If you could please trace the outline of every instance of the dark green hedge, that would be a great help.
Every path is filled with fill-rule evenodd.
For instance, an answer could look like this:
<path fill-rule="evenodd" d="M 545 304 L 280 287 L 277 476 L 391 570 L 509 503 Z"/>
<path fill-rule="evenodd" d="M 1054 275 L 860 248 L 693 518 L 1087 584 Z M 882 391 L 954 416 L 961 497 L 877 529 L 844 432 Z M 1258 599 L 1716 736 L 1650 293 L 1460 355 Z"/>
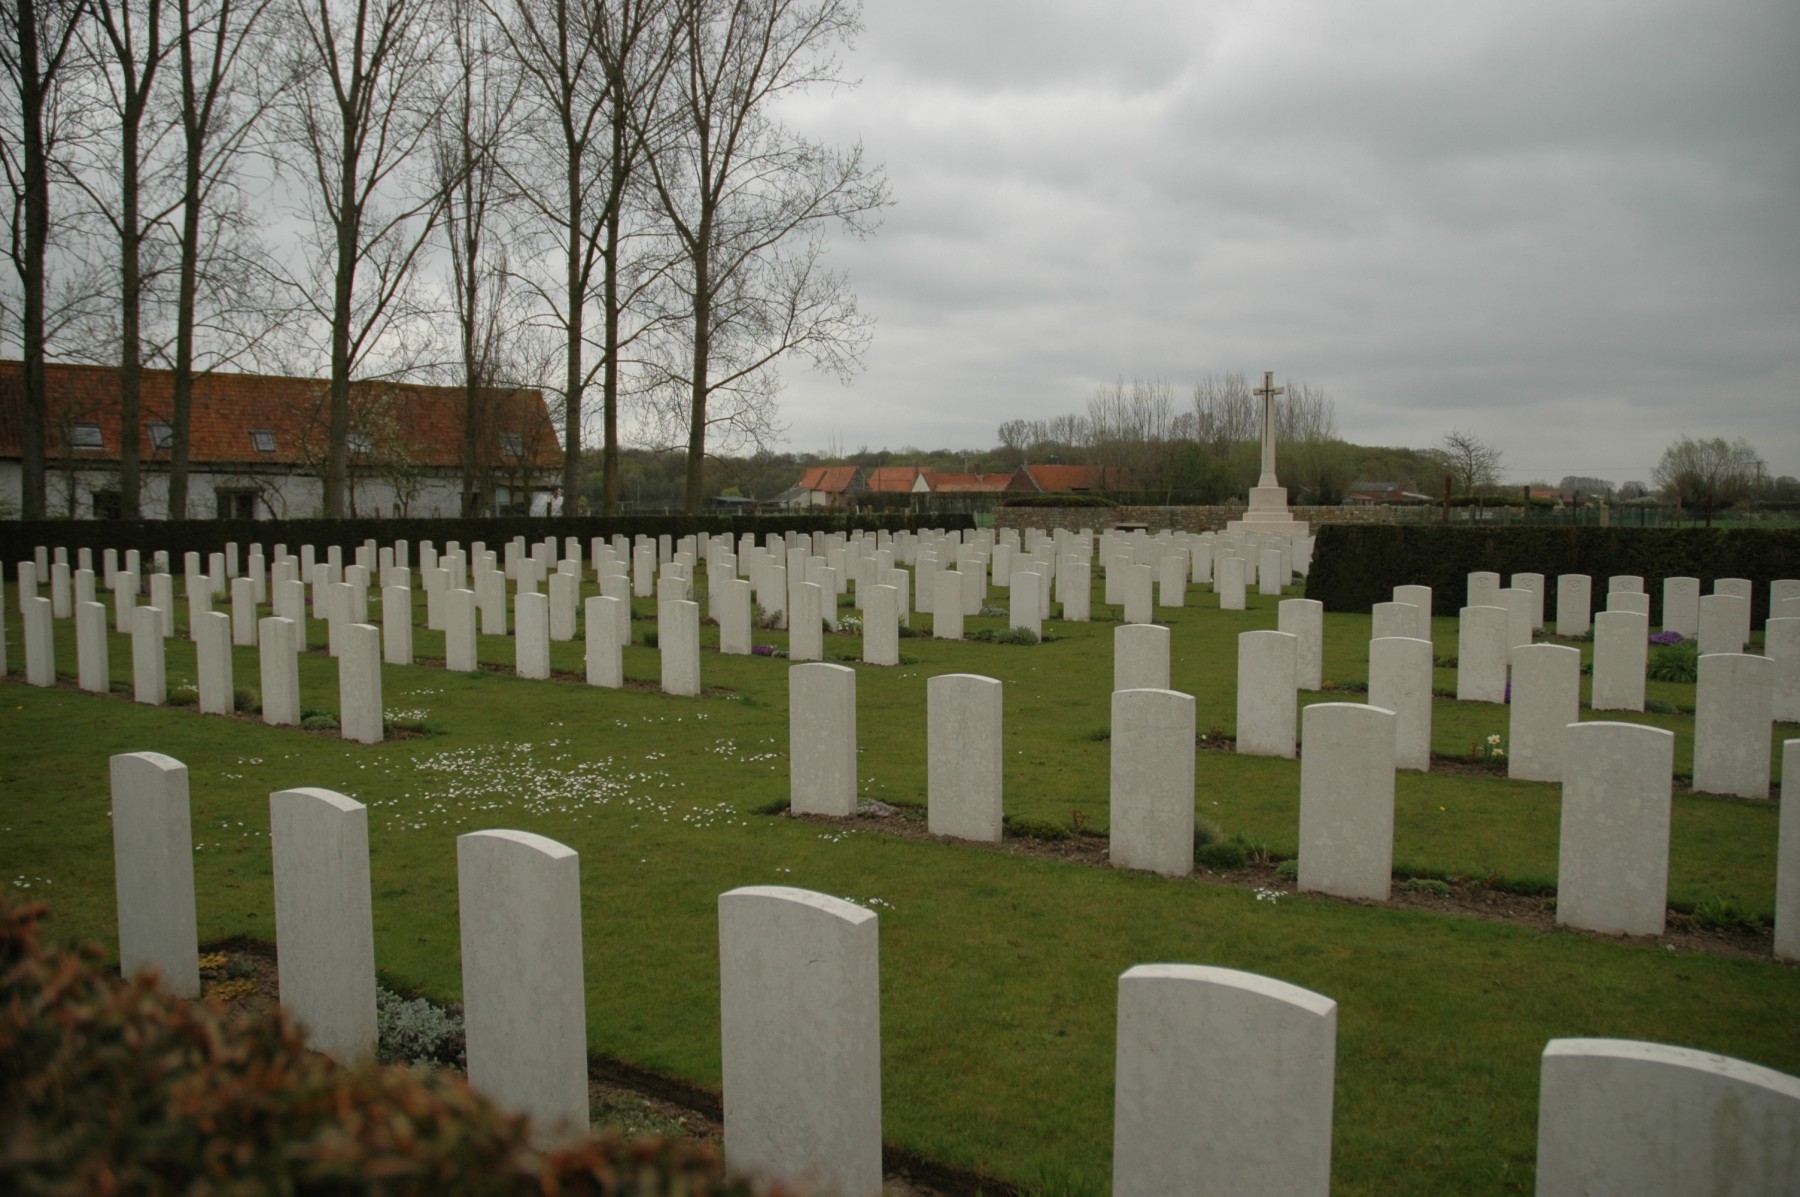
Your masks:
<path fill-rule="evenodd" d="M 1465 600 L 1467 574 L 1478 571 L 1498 572 L 1505 583 L 1515 572 L 1539 572 L 1546 576 L 1546 611 L 1554 612 L 1556 575 L 1586 574 L 1593 578 L 1594 610 L 1603 610 L 1607 578 L 1614 575 L 1642 575 L 1650 598 L 1652 626 L 1661 625 L 1661 587 L 1665 577 L 1698 577 L 1706 594 L 1719 577 L 1742 577 L 1752 581 L 1752 620 L 1759 625 L 1767 616 L 1769 581 L 1800 576 L 1800 529 L 1612 528 L 1580 526 L 1465 528 L 1430 525 L 1326 525 L 1319 529 L 1305 594 L 1333 611 L 1367 612 L 1375 602 L 1389 601 L 1394 585 L 1421 584 L 1433 587 L 1437 614 L 1453 614 Z"/>
<path fill-rule="evenodd" d="M 1054 494 L 1030 493 L 1008 496 L 1002 500 L 998 506 L 1010 508 L 1110 508 L 1117 505 L 1111 500 L 1098 494 Z"/>
<path fill-rule="evenodd" d="M 386 546 L 396 540 L 471 543 L 478 540 L 495 547 L 521 535 L 534 542 L 547 537 L 577 537 L 585 546 L 592 537 L 721 534 L 764 536 L 769 533 L 937 528 L 962 531 L 975 526 L 969 514 L 896 512 L 852 514 L 834 513 L 751 516 L 743 515 L 429 519 L 376 519 L 253 521 L 90 521 L 84 520 L 0 521 L 0 562 L 9 564 L 30 559 L 38 545 L 76 550 L 137 549 L 143 554 L 166 549 L 177 563 L 185 552 L 221 552 L 226 542 L 286 545 L 292 552 L 305 543 L 321 548 L 335 544 L 349 551 L 371 538 Z"/>

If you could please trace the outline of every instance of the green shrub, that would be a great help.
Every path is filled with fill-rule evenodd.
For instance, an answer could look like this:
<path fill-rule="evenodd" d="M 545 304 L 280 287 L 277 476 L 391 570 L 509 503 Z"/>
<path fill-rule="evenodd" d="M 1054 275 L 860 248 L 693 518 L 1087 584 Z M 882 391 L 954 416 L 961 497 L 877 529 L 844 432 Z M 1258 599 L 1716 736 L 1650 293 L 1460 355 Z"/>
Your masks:
<path fill-rule="evenodd" d="M 1648 669 L 1648 677 L 1658 681 L 1696 684 L 1698 676 L 1699 644 L 1697 640 L 1690 639 L 1657 648 L 1651 657 Z"/>
<path fill-rule="evenodd" d="M 1725 930 L 1738 930 L 1761 931 L 1765 926 L 1765 920 L 1733 899 L 1726 897 L 1712 897 L 1700 901 L 1694 906 L 1693 919 L 1701 927 Z"/>
<path fill-rule="evenodd" d="M 466 1071 L 466 1039 L 460 1011 L 441 1008 L 422 997 L 409 999 L 378 984 L 376 992 L 377 1034 L 377 1056 L 380 1062 L 443 1067 Z"/>
<path fill-rule="evenodd" d="M 1403 883 L 1402 889 L 1411 892 L 1423 892 L 1446 897 L 1451 895 L 1453 891 L 1451 886 L 1443 880 L 1431 878 L 1411 878 Z"/>
<path fill-rule="evenodd" d="M 179 683 L 167 687 L 165 703 L 172 707 L 187 707 L 196 706 L 198 702 L 198 687 L 190 683 Z"/>
<path fill-rule="evenodd" d="M 1024 816 L 1003 815 L 1003 824 L 1006 830 L 1017 837 L 1053 842 L 1070 840 L 1074 833 L 1068 827 L 1050 820 Z"/>
<path fill-rule="evenodd" d="M 340 726 L 335 714 L 327 712 L 303 712 L 300 726 L 306 730 L 337 730 Z"/>
<path fill-rule="evenodd" d="M 292 1194 L 528 1195 L 554 1192 L 622 1196 L 750 1197 L 750 1185 L 726 1179 L 712 1149 L 679 1141 L 588 1139 L 546 1155 L 528 1145 L 523 1119 L 504 1113 L 453 1074 L 377 1066 L 348 1070 L 307 1049 L 297 1028 L 280 1012 L 228 1022 L 219 1007 L 173 998 L 148 974 L 126 982 L 103 964 L 98 946 L 76 951 L 39 945 L 37 932 L 48 907 L 16 903 L 0 892 L 0 1130 L 0 1170 L 8 1193 L 28 1197 L 81 1193 L 228 1193 L 259 1197 Z"/>
<path fill-rule="evenodd" d="M 1281 861 L 1277 865 L 1275 871 L 1278 877 L 1289 880 L 1296 880 L 1298 875 L 1298 861 L 1296 857 Z"/>
<path fill-rule="evenodd" d="M 1220 842 L 1197 844 L 1194 853 L 1195 864 L 1218 869 L 1241 869 L 1249 864 L 1249 853 L 1245 844 L 1234 839 Z"/>
<path fill-rule="evenodd" d="M 1014 645 L 1037 645 L 1041 638 L 1027 627 L 1000 629 L 982 629 L 968 635 L 968 639 L 999 644 Z"/>

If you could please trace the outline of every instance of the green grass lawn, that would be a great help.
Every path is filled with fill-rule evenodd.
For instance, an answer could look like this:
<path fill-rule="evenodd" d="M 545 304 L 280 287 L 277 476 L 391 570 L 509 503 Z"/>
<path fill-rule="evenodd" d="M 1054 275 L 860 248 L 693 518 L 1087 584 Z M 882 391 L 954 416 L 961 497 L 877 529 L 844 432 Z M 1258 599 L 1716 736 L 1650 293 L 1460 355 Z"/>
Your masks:
<path fill-rule="evenodd" d="M 449 1002 L 460 996 L 454 836 L 493 826 L 534 830 L 581 852 L 590 1049 L 706 1085 L 719 1083 L 716 895 L 738 884 L 798 885 L 871 905 L 881 915 L 885 1137 L 923 1155 L 1052 1192 L 1104 1192 L 1109 1174 L 1116 977 L 1137 962 L 1192 962 L 1247 969 L 1319 991 L 1340 1003 L 1333 1191 L 1347 1194 L 1528 1193 L 1532 1185 L 1539 1052 L 1555 1036 L 1607 1036 L 1681 1043 L 1800 1073 L 1800 969 L 1420 912 L 1291 897 L 1270 902 L 1247 890 L 855 832 L 757 813 L 787 797 L 786 661 L 705 653 L 701 699 L 417 666 L 383 668 L 387 709 L 421 714 L 432 734 L 376 746 L 17 682 L 23 658 L 16 607 L 8 615 L 9 684 L 0 689 L 0 882 L 53 902 L 52 936 L 116 943 L 106 757 L 151 748 L 190 766 L 201 939 L 273 935 L 267 793 L 299 784 L 331 787 L 369 804 L 377 962 L 387 980 Z M 1008 814 L 1106 829 L 1112 623 L 1048 623 L 1057 640 L 1030 647 L 906 638 L 900 668 L 858 667 L 859 782 L 865 796 L 914 804 L 926 798 L 924 683 L 938 672 L 974 671 L 1004 680 Z M 1555 883 L 1558 788 L 1492 775 L 1401 774 L 1395 821 L 1397 871 Z M 1680 794 L 1674 800 L 1669 899 L 1678 906 L 1724 899 L 1763 917 L 1773 912 L 1776 823 L 1774 806 Z M 1224 612 L 1198 587 L 1185 608 L 1158 612 L 1173 632 L 1172 685 L 1195 696 L 1199 730 L 1235 730 L 1235 634 L 1276 625 L 1275 598 L 1251 596 L 1249 611 Z M 1279 856 L 1297 843 L 1298 763 L 1201 751 L 1196 768 L 1196 811 Z M 1434 707 L 1434 750 L 1455 756 L 1506 725 L 1506 707 L 1439 700 Z M 1325 676 L 1340 685 L 1366 679 L 1367 616 L 1327 614 Z M 336 709 L 336 664 L 315 653 L 300 660 L 303 706 Z M 624 660 L 627 680 L 655 683 L 659 662 L 640 625 Z M 1676 731 L 1678 770 L 1691 760 L 1691 717 L 1626 716 Z M 193 677 L 193 645 L 169 641 L 170 684 Z M 442 637 L 423 629 L 423 602 L 414 610 L 418 656 L 441 656 Z M 482 637 L 482 662 L 511 666 L 511 641 Z M 582 646 L 553 645 L 554 668 L 580 674 Z M 256 652 L 235 651 L 238 686 L 256 688 Z M 74 673 L 73 630 L 59 621 L 58 668 Z M 129 640 L 112 638 L 114 680 L 129 681 Z M 859 637 L 827 636 L 827 657 L 855 657 Z M 1455 654 L 1455 621 L 1435 625 L 1438 655 Z M 1692 705 L 1692 688 L 1652 683 L 1652 694 Z M 1362 695 L 1318 693 L 1301 701 L 1360 700 Z M 1004 620 L 970 618 L 970 632 Z"/>

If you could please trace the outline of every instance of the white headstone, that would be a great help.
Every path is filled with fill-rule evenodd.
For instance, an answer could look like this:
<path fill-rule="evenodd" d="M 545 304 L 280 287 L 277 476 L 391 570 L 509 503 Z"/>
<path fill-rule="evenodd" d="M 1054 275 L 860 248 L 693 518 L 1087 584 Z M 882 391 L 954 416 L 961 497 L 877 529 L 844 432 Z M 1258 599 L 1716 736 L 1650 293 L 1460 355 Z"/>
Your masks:
<path fill-rule="evenodd" d="M 52 609 L 50 599 L 28 596 L 21 590 L 22 619 L 25 657 L 25 672 L 27 683 L 45 688 L 55 684 L 55 657 Z"/>
<path fill-rule="evenodd" d="M 1385 901 L 1390 897 L 1394 823 L 1396 718 L 1394 712 L 1368 704 L 1320 703 L 1307 706 L 1303 713 L 1299 831 L 1298 887 L 1344 897 Z"/>
<path fill-rule="evenodd" d="M 933 639 L 962 640 L 964 633 L 964 616 L 961 604 L 962 575 L 956 570 L 938 570 L 931 575 L 934 592 L 931 605 L 933 620 Z"/>
<path fill-rule="evenodd" d="M 586 625 L 586 677 L 589 685 L 613 688 L 622 687 L 622 647 L 616 631 L 617 622 L 615 608 L 628 600 L 616 597 L 600 595 L 588 598 L 585 605 Z"/>
<path fill-rule="evenodd" d="M 1396 768 L 1423 771 L 1429 771 L 1432 728 L 1433 645 L 1427 640 L 1405 637 L 1374 639 L 1370 644 L 1368 699 L 1369 705 L 1392 711 L 1395 716 L 1395 739 L 1394 762 Z"/>
<path fill-rule="evenodd" d="M 661 672 L 661 685 L 663 692 L 674 695 L 695 696 L 701 694 L 701 672 L 699 630 L 699 604 L 690 601 L 672 600 L 659 604 L 658 637 Z"/>
<path fill-rule="evenodd" d="M 1565 730 L 1556 923 L 1609 934 L 1661 935 L 1665 920 L 1674 736 L 1670 731 L 1641 725 L 1610 722 L 1571 723 Z"/>
<path fill-rule="evenodd" d="M 167 692 L 165 646 L 161 630 L 161 613 L 156 607 L 137 607 L 133 614 L 134 624 L 132 633 L 133 655 L 134 698 L 139 704 L 160 705 L 166 701 Z"/>
<path fill-rule="evenodd" d="M 1251 631 L 1238 634 L 1236 751 L 1243 754 L 1294 757 L 1296 737 L 1296 674 L 1297 636 L 1276 631 Z"/>
<path fill-rule="evenodd" d="M 1775 617 L 1765 623 L 1764 652 L 1772 663 L 1772 718 L 1780 722 L 1800 722 L 1800 617 Z"/>
<path fill-rule="evenodd" d="M 382 600 L 383 660 L 385 664 L 411 665 L 413 661 L 412 591 L 406 586 L 392 585 L 382 588 Z"/>
<path fill-rule="evenodd" d="M 1413 604 L 1397 602 L 1378 602 L 1371 606 L 1371 639 L 1415 636 L 1423 613 Z"/>
<path fill-rule="evenodd" d="M 1417 584 L 1394 586 L 1392 593 L 1393 601 L 1412 605 L 1418 608 L 1418 623 L 1415 630 L 1400 635 L 1430 641 L 1432 637 L 1433 592 L 1431 587 Z"/>
<path fill-rule="evenodd" d="M 466 589 L 453 589 L 445 593 L 445 669 L 451 672 L 472 672 L 478 668 L 475 593 Z"/>
<path fill-rule="evenodd" d="M 340 735 L 344 739 L 367 744 L 383 742 L 383 713 L 380 632 L 374 625 L 352 623 L 343 628 L 343 650 L 338 659 L 340 712 Z"/>
<path fill-rule="evenodd" d="M 460 932 L 468 1082 L 507 1110 L 531 1117 L 533 1140 L 542 1146 L 586 1135 L 589 1110 L 579 862 L 576 851 L 540 835 L 516 830 L 487 830 L 457 837 Z"/>
<path fill-rule="evenodd" d="M 856 811 L 856 673 L 848 667 L 824 662 L 789 667 L 790 807 L 794 814 L 815 814 L 848 817 Z"/>
<path fill-rule="evenodd" d="M 1662 630 L 1676 632 L 1688 639 L 1697 637 L 1699 626 L 1700 581 L 1692 577 L 1673 577 L 1664 579 L 1662 597 Z"/>
<path fill-rule="evenodd" d="M 789 585 L 789 659 L 796 661 L 819 661 L 823 658 L 822 589 L 817 583 L 799 582 Z M 790 578 L 799 576 L 790 572 Z"/>
<path fill-rule="evenodd" d="M 1490 571 L 1477 571 L 1467 574 L 1467 595 L 1466 606 L 1500 606 L 1499 593 L 1501 586 L 1501 578 L 1498 573 Z"/>
<path fill-rule="evenodd" d="M 527 592 L 518 594 L 514 601 L 515 633 L 514 637 L 515 671 L 519 677 L 541 680 L 550 677 L 549 641 L 549 599 L 543 594 Z"/>
<path fill-rule="evenodd" d="M 1148 565 L 1131 564 L 1121 568 L 1119 583 L 1119 596 L 1123 611 L 1124 623 L 1150 623 L 1154 620 L 1153 599 L 1154 570 Z M 1015 581 L 1015 595 L 1018 588 Z"/>
<path fill-rule="evenodd" d="M 1110 808 L 1109 856 L 1113 867 L 1144 870 L 1182 877 L 1192 872 L 1194 845 L 1195 707 L 1193 697 L 1166 689 L 1115 690 L 1111 703 Z"/>
<path fill-rule="evenodd" d="M 1218 595 L 1220 610 L 1246 610 L 1246 563 L 1242 557 L 1231 556 L 1215 560 L 1215 589 Z"/>
<path fill-rule="evenodd" d="M 1508 776 L 1514 779 L 1547 782 L 1561 782 L 1565 726 L 1579 721 L 1580 702 L 1581 656 L 1579 649 L 1542 643 L 1518 649 L 1513 654 L 1508 743 Z"/>
<path fill-rule="evenodd" d="M 1166 690 L 1170 688 L 1170 633 L 1167 627 L 1151 624 L 1122 624 L 1114 630 L 1113 690 L 1157 689 Z"/>
<path fill-rule="evenodd" d="M 1769 796 L 1773 664 L 1767 657 L 1727 653 L 1699 657 L 1694 728 L 1692 788 L 1696 791 L 1760 799 Z"/>
<path fill-rule="evenodd" d="M 1323 604 L 1316 600 L 1298 598 L 1281 600 L 1278 605 L 1278 631 L 1296 636 L 1296 683 L 1299 690 L 1319 691 L 1323 684 Z"/>
<path fill-rule="evenodd" d="M 1532 643 L 1531 610 L 1532 596 L 1530 591 L 1524 588 L 1508 587 L 1499 591 L 1499 603 L 1507 612 L 1507 641 L 1509 651 Z"/>
<path fill-rule="evenodd" d="M 1224 968 L 1179 964 L 1147 964 L 1130 968 L 1119 979 L 1112 1190 L 1114 1197 L 1169 1197 L 1176 1194 L 1281 1194 L 1285 1197 L 1324 1197 L 1330 1190 L 1337 1003 L 1320 995 L 1276 980 Z"/>
<path fill-rule="evenodd" d="M 776 1182 L 835 1197 L 880 1197 L 883 1186 L 881 1128 L 880 995 L 877 915 L 841 899 L 794 888 L 755 886 L 731 890 L 719 896 L 720 1002 L 725 1158 L 730 1170 L 762 1182 Z"/>
<path fill-rule="evenodd" d="M 1540 1080 L 1536 1174 L 1536 1197 L 1697 1197 L 1790 1197 L 1800 1189 L 1800 1079 L 1747 1062 L 1689 1048 L 1626 1040 L 1554 1038 L 1544 1048 Z"/>
<path fill-rule="evenodd" d="M 1498 606 L 1464 607 L 1459 614 L 1457 690 L 1458 701 L 1501 703 L 1505 701 L 1508 654 L 1508 611 Z"/>
<path fill-rule="evenodd" d="M 263 618 L 259 627 L 259 655 L 262 717 L 265 724 L 273 726 L 291 726 L 300 723 L 300 703 L 296 630 L 293 621 L 277 616 Z"/>
<path fill-rule="evenodd" d="M 270 823 L 280 1002 L 305 1032 L 308 1046 L 351 1068 L 373 1062 L 376 1049 L 376 995 L 367 817 L 367 807 L 331 790 L 303 787 L 270 794 Z"/>
<path fill-rule="evenodd" d="M 199 709 L 202 713 L 228 715 L 234 710 L 234 688 L 231 617 L 221 612 L 208 612 L 200 617 L 199 622 L 192 630 L 196 648 L 196 666 Z"/>
<path fill-rule="evenodd" d="M 1632 575 L 1615 575 L 1608 578 L 1608 595 L 1615 593 L 1644 593 L 1644 580 L 1642 576 Z"/>
<path fill-rule="evenodd" d="M 1038 572 L 1015 565 L 1010 582 L 1009 617 L 1009 628 L 1026 630 L 1037 636 L 1041 636 L 1044 611 L 1043 597 L 1045 590 L 1045 577 Z M 1144 592 L 1148 595 L 1148 582 L 1144 581 Z M 1147 578 L 1148 567 L 1133 567 L 1145 569 Z"/>
<path fill-rule="evenodd" d="M 1563 637 L 1578 637 L 1589 633 L 1591 622 L 1591 577 L 1583 574 L 1564 574 L 1557 577 L 1557 613 L 1556 634 Z"/>
<path fill-rule="evenodd" d="M 1731 594 L 1717 593 L 1699 599 L 1699 651 L 1702 655 L 1742 652 L 1749 639 L 1750 626 L 1749 599 Z"/>
<path fill-rule="evenodd" d="M 893 587 L 871 586 L 865 590 L 859 589 L 859 599 L 863 601 L 863 663 L 874 665 L 895 666 L 900 664 L 899 642 L 898 593 Z"/>
<path fill-rule="evenodd" d="M 78 686 L 85 691 L 104 694 L 110 692 L 110 664 L 107 631 L 107 613 L 104 605 L 96 602 L 84 602 L 75 606 L 75 615 L 78 667 Z M 0 640 L 4 640 L 4 624 L 0 619 Z M 4 658 L 0 655 L 0 674 L 4 674 Z"/>
<path fill-rule="evenodd" d="M 113 838 L 121 973 L 128 978 L 147 968 L 159 969 L 165 986 L 175 996 L 196 999 L 200 996 L 197 929 L 187 768 L 180 761 L 156 752 L 139 752 L 112 756 L 110 766 Z"/>
<path fill-rule="evenodd" d="M 996 679 L 970 674 L 946 674 L 933 677 L 927 682 L 928 746 L 928 830 L 934 835 L 996 843 L 1002 838 L 1002 683 Z"/>
<path fill-rule="evenodd" d="M 1590 705 L 1593 710 L 1619 710 L 1640 711 L 1644 710 L 1648 653 L 1648 617 L 1641 613 L 1609 610 L 1594 617 L 1594 641 Z"/>
<path fill-rule="evenodd" d="M 1774 954 L 1778 959 L 1800 960 L 1800 739 L 1786 739 L 1782 745 L 1782 784 L 1780 797 L 1777 863 L 1777 882 L 1774 927 Z"/>

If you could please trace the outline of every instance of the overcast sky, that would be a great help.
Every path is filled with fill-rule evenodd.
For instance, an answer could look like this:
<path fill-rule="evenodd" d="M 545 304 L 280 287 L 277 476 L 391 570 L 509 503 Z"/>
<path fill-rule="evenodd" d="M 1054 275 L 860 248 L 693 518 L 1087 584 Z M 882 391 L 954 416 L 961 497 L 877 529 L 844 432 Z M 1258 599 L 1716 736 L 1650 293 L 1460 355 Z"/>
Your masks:
<path fill-rule="evenodd" d="M 830 142 L 863 141 L 870 160 L 884 163 L 895 202 L 874 238 L 838 243 L 831 256 L 878 322 L 862 373 L 847 387 L 789 366 L 782 404 L 790 447 L 989 447 L 1001 421 L 1081 410 L 1101 382 L 1160 376 L 1185 396 L 1199 377 L 1233 371 L 1319 384 L 1335 398 L 1341 435 L 1358 443 L 1432 447 L 1453 427 L 1479 434 L 1503 450 L 1509 479 L 1647 479 L 1664 446 L 1680 434 L 1750 438 L 1775 474 L 1800 474 L 1800 5 L 1791 0 L 1515 0 L 1450 4 L 1437 0 L 1144 0 L 1105 8 L 1088 0 L 866 0 L 864 29 L 845 65 L 861 86 L 792 108 L 791 122 Z"/>

